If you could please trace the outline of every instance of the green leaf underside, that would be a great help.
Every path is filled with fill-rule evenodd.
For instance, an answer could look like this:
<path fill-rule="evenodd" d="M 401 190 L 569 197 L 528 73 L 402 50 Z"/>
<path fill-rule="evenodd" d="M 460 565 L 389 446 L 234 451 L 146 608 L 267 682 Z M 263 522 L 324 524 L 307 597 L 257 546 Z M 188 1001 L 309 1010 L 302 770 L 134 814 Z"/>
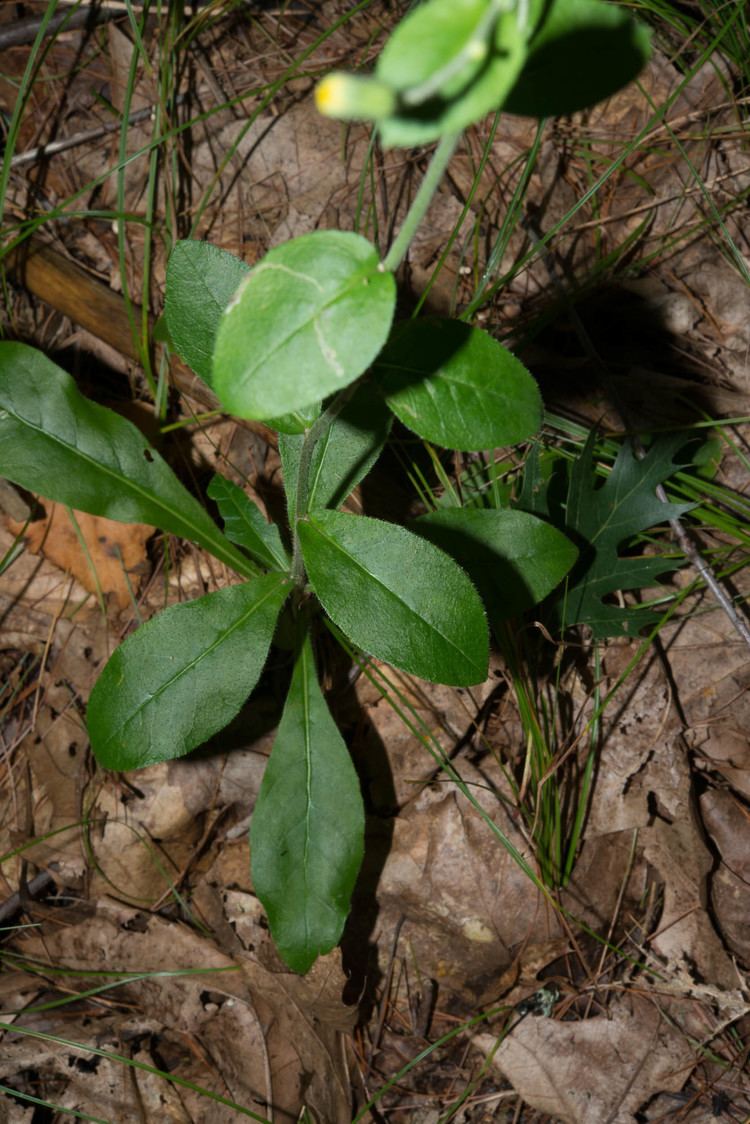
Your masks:
<path fill-rule="evenodd" d="M 403 92 L 420 86 L 439 73 L 447 73 L 446 67 L 452 69 L 456 60 L 476 36 L 490 9 L 490 0 L 427 0 L 422 5 L 412 9 L 401 21 L 390 37 L 378 59 L 376 75 L 392 89 Z M 446 82 L 445 92 L 448 97 L 466 81 L 464 67 Z M 466 70 L 475 74 L 481 65 L 480 59 L 467 62 Z"/>
<path fill-rule="evenodd" d="M 650 35 L 648 29 L 630 16 L 622 7 L 595 0 L 535 0 L 532 5 L 534 17 L 541 17 L 538 30 L 531 38 L 528 58 L 518 79 L 506 99 L 503 109 L 514 114 L 540 117 L 566 115 L 595 104 L 613 94 L 636 77 L 650 57 Z"/>
<path fill-rule="evenodd" d="M 196 499 L 180 483 L 172 471 L 134 425 L 112 411 L 88 400 L 79 392 L 72 378 L 38 350 L 23 344 L 4 342 L 0 344 L 0 474 L 29 490 L 79 510 L 124 522 L 145 522 L 197 543 L 244 575 L 255 573 L 255 567 L 225 538 Z"/>
<path fill-rule="evenodd" d="M 272 573 L 240 585 L 228 587 L 191 602 L 170 607 L 139 628 L 115 650 L 96 683 L 90 697 L 87 720 L 92 747 L 99 763 L 110 769 L 129 770 L 182 756 L 206 741 L 235 718 L 261 674 L 273 636 L 276 620 L 292 585 L 281 576 Z"/>
<path fill-rule="evenodd" d="M 242 489 L 221 475 L 216 473 L 209 484 L 206 494 L 217 503 L 227 537 L 233 542 L 249 551 L 254 558 L 267 568 L 287 571 L 289 564 L 278 528 L 268 523 L 257 506 Z"/>
<path fill-rule="evenodd" d="M 472 37 L 471 31 L 484 19 L 490 0 L 428 0 L 403 19 L 387 43 L 377 62 L 375 77 L 402 92 L 402 103 L 395 114 L 379 122 L 379 135 L 384 146 L 412 146 L 429 142 L 447 133 L 458 132 L 500 106 L 517 78 L 525 57 L 525 35 L 514 12 L 498 15 L 488 41 L 489 51 L 484 59 L 469 58 L 455 70 L 454 65 Z M 439 72 L 447 74 L 439 91 L 419 104 L 406 104 L 410 92 Z"/>
<path fill-rule="evenodd" d="M 456 508 L 433 512 L 418 519 L 414 525 L 416 530 L 449 554 L 464 567 L 479 589 L 488 608 L 491 623 L 520 614 L 539 602 L 555 588 L 574 564 L 579 552 L 557 528 L 525 512 L 501 509 L 464 509 Z"/>
<path fill-rule="evenodd" d="M 356 234 L 336 231 L 321 231 L 302 236 L 270 251 L 253 269 L 220 321 L 214 357 L 214 387 L 224 407 L 239 416 L 266 419 L 303 409 L 353 381 L 370 365 L 388 336 L 395 303 L 395 283 L 392 274 L 378 271 L 378 255 L 370 242 Z"/>
<path fill-rule="evenodd" d="M 374 379 L 379 379 L 391 409 L 407 427 L 425 439 L 445 447 L 465 451 L 476 451 L 519 442 L 537 431 L 542 422 L 542 403 L 537 384 L 521 362 L 488 334 L 458 321 L 427 318 L 418 318 L 398 325 L 374 367 Z"/>
<path fill-rule="evenodd" d="M 659 613 L 604 603 L 601 598 L 616 592 L 653 586 L 658 578 L 682 563 L 673 559 L 654 557 L 622 557 L 618 549 L 624 541 L 650 528 L 679 517 L 691 508 L 692 504 L 662 503 L 654 493 L 657 486 L 678 470 L 673 459 L 685 442 L 685 435 L 659 438 L 642 460 L 638 460 L 628 445 L 621 446 L 616 461 L 604 483 L 598 487 L 592 459 L 597 435 L 593 432 L 570 471 L 565 528 L 577 539 L 585 543 L 564 599 L 557 607 L 562 628 L 586 623 L 597 638 L 632 634 L 638 629 L 658 621 Z"/>
<path fill-rule="evenodd" d="M 252 885 L 266 910 L 273 939 L 284 961 L 295 971 L 305 973 L 317 958 L 339 943 L 364 850 L 364 809 L 357 775 L 348 752 L 319 688 L 310 639 L 306 637 L 296 662 L 288 697 L 251 822 Z"/>
<path fill-rule="evenodd" d="M 308 496 L 308 508 L 340 507 L 356 486 L 368 473 L 383 449 L 391 424 L 391 415 L 381 396 L 370 383 L 364 383 L 355 390 L 351 399 L 334 419 L 330 427 L 315 447 L 311 461 Z M 296 510 L 296 488 L 300 455 L 304 441 L 303 437 L 281 435 L 279 444 L 288 510 L 293 521 Z"/>
<path fill-rule="evenodd" d="M 315 511 L 297 525 L 309 582 L 331 619 L 357 647 L 408 672 L 431 681 L 461 686 L 483 682 L 488 673 L 488 636 L 486 620 L 479 596 L 464 571 L 445 553 L 406 529 L 375 519 L 330 511 Z"/>
<path fill-rule="evenodd" d="M 239 286 L 249 272 L 250 267 L 233 255 L 210 243 L 196 240 L 183 240 L 175 245 L 168 262 L 166 284 L 165 316 L 172 343 L 180 356 L 203 381 L 212 385 L 212 360 L 217 330 L 222 313 Z"/>

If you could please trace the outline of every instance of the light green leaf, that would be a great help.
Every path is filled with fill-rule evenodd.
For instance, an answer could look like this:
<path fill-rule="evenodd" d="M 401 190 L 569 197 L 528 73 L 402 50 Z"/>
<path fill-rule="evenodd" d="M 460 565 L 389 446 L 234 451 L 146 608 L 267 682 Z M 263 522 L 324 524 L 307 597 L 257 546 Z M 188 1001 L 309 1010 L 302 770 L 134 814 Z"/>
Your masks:
<path fill-rule="evenodd" d="M 364 848 L 364 810 L 358 779 L 346 746 L 328 710 L 318 682 L 310 639 L 306 637 L 296 662 L 288 697 L 253 815 L 250 834 L 253 886 L 266 910 L 273 939 L 284 961 L 295 971 L 305 973 L 318 957 L 337 945 L 345 923 Z"/>
<path fill-rule="evenodd" d="M 636 77 L 650 57 L 650 33 L 645 26 L 632 18 L 624 7 L 595 0 L 532 0 L 532 14 L 538 25 L 531 39 L 528 58 L 518 79 L 505 101 L 504 110 L 515 114 L 539 117 L 567 115 L 609 97 Z"/>
<path fill-rule="evenodd" d="M 491 623 L 522 613 L 539 602 L 555 588 L 575 563 L 578 553 L 576 547 L 556 528 L 536 517 L 520 511 L 499 509 L 468 509 L 454 508 L 433 512 L 418 519 L 414 524 L 415 530 L 452 556 L 474 580 L 487 605 Z"/>
<path fill-rule="evenodd" d="M 380 381 L 390 407 L 404 424 L 423 438 L 445 447 L 467 451 L 488 449 L 521 441 L 537 431 L 542 422 L 542 402 L 537 385 L 521 362 L 488 334 L 458 321 L 444 319 L 418 318 L 398 324 L 375 366 L 372 377 Z"/>
<path fill-rule="evenodd" d="M 196 499 L 179 482 L 170 468 L 131 422 L 81 396 L 72 378 L 38 351 L 21 343 L 1 342 L 0 347 L 0 474 L 29 490 L 79 510 L 125 522 L 145 522 L 199 544 L 240 573 L 247 575 L 257 572 L 255 566 L 225 538 Z"/>
<path fill-rule="evenodd" d="M 492 0 L 426 0 L 403 19 L 387 43 L 378 60 L 375 72 L 377 80 L 399 93 L 398 110 L 378 123 L 379 133 L 384 146 L 412 146 L 429 142 L 447 133 L 458 132 L 500 106 L 518 76 L 525 57 L 526 29 L 520 24 L 516 11 L 498 14 L 499 5 Z"/>
<path fill-rule="evenodd" d="M 380 454 L 387 438 L 392 418 L 381 396 L 370 383 L 362 383 L 344 408 L 334 419 L 327 433 L 320 439 L 313 452 L 310 471 L 308 498 L 308 508 L 340 507 L 356 486 L 368 473 Z M 281 436 L 279 443 L 289 515 L 292 521 L 296 511 L 296 488 L 303 437 Z"/>
<path fill-rule="evenodd" d="M 92 748 L 100 764 L 110 769 L 129 770 L 181 756 L 205 742 L 236 716 L 259 677 L 265 663 L 279 612 L 292 586 L 279 574 L 269 574 L 244 584 L 223 589 L 196 600 L 170 607 L 142 626 L 117 648 L 101 673 L 90 696 L 87 719 Z"/>
<path fill-rule="evenodd" d="M 212 359 L 219 320 L 229 301 L 249 272 L 249 267 L 235 256 L 208 242 L 184 239 L 175 245 L 168 262 L 166 284 L 165 317 L 172 343 L 180 356 L 205 383 L 212 384 Z"/>
<path fill-rule="evenodd" d="M 242 489 L 221 475 L 216 473 L 209 484 L 206 494 L 217 503 L 224 524 L 225 534 L 233 542 L 249 551 L 253 557 L 265 567 L 286 571 L 290 565 L 277 526 L 268 523 L 257 506 Z"/>
<path fill-rule="evenodd" d="M 242 417 L 267 419 L 304 408 L 349 384 L 369 366 L 388 336 L 395 303 L 395 283 L 392 274 L 379 271 L 378 255 L 370 242 L 356 234 L 336 231 L 322 231 L 304 235 L 270 251 L 253 269 L 220 321 L 214 357 L 214 387 L 225 408 Z"/>
<path fill-rule="evenodd" d="M 297 524 L 303 556 L 311 585 L 332 620 L 357 647 L 406 671 L 432 681 L 456 685 L 468 685 L 485 681 L 488 663 L 488 637 L 486 620 L 479 596 L 463 570 L 442 551 L 406 529 L 379 520 L 330 511 L 316 511 Z"/>

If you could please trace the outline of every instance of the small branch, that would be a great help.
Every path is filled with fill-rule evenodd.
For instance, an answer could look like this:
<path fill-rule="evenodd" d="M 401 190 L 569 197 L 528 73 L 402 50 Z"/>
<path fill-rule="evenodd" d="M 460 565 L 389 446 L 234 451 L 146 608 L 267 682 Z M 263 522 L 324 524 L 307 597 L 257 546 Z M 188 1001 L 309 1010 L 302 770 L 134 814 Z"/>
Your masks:
<path fill-rule="evenodd" d="M 418 228 L 428 209 L 439 184 L 459 141 L 460 132 L 443 135 L 434 152 L 422 182 L 398 234 L 380 267 L 382 271 L 395 271 L 405 256 Z"/>
<path fill-rule="evenodd" d="M 746 620 L 737 610 L 732 599 L 727 593 L 692 539 L 689 533 L 678 519 L 671 519 L 670 525 L 682 551 L 704 581 L 735 630 L 746 645 L 750 648 L 750 628 Z M 669 502 L 664 486 L 660 484 L 655 489 L 657 497 L 663 502 Z"/>
<path fill-rule="evenodd" d="M 11 167 L 15 168 L 39 161 L 83 144 L 97 140 L 122 128 L 122 122 L 117 119 L 89 129 L 83 130 L 71 136 L 44 143 L 14 155 L 11 159 Z M 128 125 L 134 125 L 152 118 L 156 112 L 158 106 L 147 106 L 131 113 L 128 118 Z M 176 102 L 179 103 L 185 100 L 184 95 L 178 95 Z"/>
<path fill-rule="evenodd" d="M 45 36 L 82 27 L 92 27 L 98 23 L 104 22 L 123 15 L 122 6 L 105 3 L 96 7 L 86 6 L 73 11 L 64 10 L 55 15 L 45 23 Z M 10 21 L 0 26 L 0 50 L 27 44 L 34 42 L 43 21 L 42 17 L 30 16 Z"/>

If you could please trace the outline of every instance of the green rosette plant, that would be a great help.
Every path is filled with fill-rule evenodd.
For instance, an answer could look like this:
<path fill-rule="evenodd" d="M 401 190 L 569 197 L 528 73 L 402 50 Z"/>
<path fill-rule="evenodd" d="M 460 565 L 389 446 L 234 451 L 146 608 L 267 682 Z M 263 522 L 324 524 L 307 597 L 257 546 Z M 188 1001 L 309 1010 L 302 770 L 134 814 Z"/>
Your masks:
<path fill-rule="evenodd" d="M 285 604 L 293 621 L 293 668 L 286 703 L 251 822 L 252 875 L 280 954 L 293 971 L 304 972 L 340 939 L 363 854 L 364 810 L 356 772 L 318 683 L 314 645 L 317 623 L 326 616 L 355 649 L 429 681 L 464 686 L 482 682 L 487 675 L 490 620 L 516 615 L 546 596 L 572 567 L 577 551 L 564 535 L 539 516 L 521 511 L 450 511 L 426 517 L 407 527 L 339 510 L 377 459 L 388 437 L 392 415 L 423 439 L 457 450 L 479 450 L 523 442 L 540 428 L 543 407 L 535 381 L 519 360 L 484 331 L 459 321 L 428 318 L 394 323 L 397 268 L 427 208 L 462 130 L 505 103 L 512 113 L 564 113 L 607 96 L 637 73 L 648 55 L 647 34 L 619 8 L 594 0 L 429 0 L 408 14 L 387 42 L 372 76 L 332 74 L 317 87 L 317 105 L 331 116 L 372 121 L 384 146 L 440 143 L 402 229 L 382 260 L 368 239 L 345 231 L 316 231 L 274 248 L 253 268 L 210 243 L 188 240 L 175 245 L 168 265 L 165 318 L 170 345 L 215 392 L 224 408 L 239 417 L 262 420 L 278 431 L 287 502 L 288 534 L 283 537 L 238 486 L 217 475 L 207 489 L 223 520 L 223 532 L 131 422 L 81 396 L 72 378 L 38 351 L 21 343 L 0 342 L 0 473 L 27 489 L 93 514 L 150 524 L 202 546 L 238 575 L 238 583 L 159 613 L 124 640 L 105 666 L 89 699 L 88 728 L 95 757 L 104 767 L 126 771 L 188 754 L 237 716 L 260 677 Z"/>

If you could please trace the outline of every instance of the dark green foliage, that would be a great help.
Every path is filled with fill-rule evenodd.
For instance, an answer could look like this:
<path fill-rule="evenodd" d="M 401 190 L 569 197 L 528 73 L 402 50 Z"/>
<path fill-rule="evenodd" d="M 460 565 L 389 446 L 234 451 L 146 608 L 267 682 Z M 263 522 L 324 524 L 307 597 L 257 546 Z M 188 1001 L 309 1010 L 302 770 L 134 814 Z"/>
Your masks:
<path fill-rule="evenodd" d="M 597 433 L 593 432 L 569 470 L 565 505 L 550 499 L 550 489 L 560 483 L 557 475 L 542 477 L 538 456 L 528 458 L 519 506 L 550 517 L 579 546 L 580 558 L 554 608 L 555 622 L 563 629 L 580 623 L 589 626 L 596 638 L 631 634 L 658 621 L 659 614 L 645 609 L 634 612 L 633 607 L 623 607 L 604 599 L 622 591 L 652 588 L 660 578 L 682 563 L 669 556 L 621 553 L 621 547 L 644 531 L 681 516 L 693 505 L 664 503 L 655 496 L 655 489 L 678 470 L 674 458 L 686 442 L 684 436 L 658 438 L 643 459 L 638 460 L 629 444 L 622 445 L 610 473 L 602 484 L 597 478 L 593 459 Z"/>
<path fill-rule="evenodd" d="M 515 114 L 538 117 L 566 115 L 594 104 L 612 95 L 636 77 L 650 57 L 650 36 L 647 28 L 632 18 L 624 7 L 595 0 L 533 0 L 534 25 L 526 65 L 505 101 L 505 110 Z"/>
<path fill-rule="evenodd" d="M 487 624 L 479 597 L 465 573 L 446 554 L 406 529 L 380 520 L 327 511 L 313 512 L 298 526 L 305 564 L 313 588 L 329 616 L 357 646 L 401 669 L 433 681 L 463 686 L 484 681 L 487 675 L 488 655 Z"/>
<path fill-rule="evenodd" d="M 481 593 L 488 610 L 491 626 L 507 618 L 519 615 L 542 600 L 561 582 L 576 561 L 577 551 L 569 539 L 552 525 L 523 511 L 481 508 L 447 508 L 422 517 L 415 523 L 415 530 L 448 553 L 465 568 Z"/>
<path fill-rule="evenodd" d="M 293 970 L 305 973 L 319 955 L 337 944 L 349 911 L 350 899 L 362 860 L 364 844 L 364 809 L 357 776 L 345 744 L 328 710 L 318 682 L 310 637 L 303 638 L 282 717 L 252 819 L 251 846 L 253 885 L 267 912 L 272 931 L 277 934 L 278 950 Z"/>
<path fill-rule="evenodd" d="M 214 592 L 202 598 L 171 607 L 143 625 L 116 649 L 91 692 L 88 711 L 88 726 L 93 750 L 101 764 L 113 769 L 133 769 L 184 755 L 226 726 L 235 717 L 261 674 L 274 632 L 277 617 L 292 585 L 281 575 L 265 575 L 250 582 Z"/>
<path fill-rule="evenodd" d="M 538 388 L 530 374 L 515 356 L 486 333 L 458 321 L 425 317 L 404 322 L 397 327 L 374 367 L 374 377 L 382 387 L 390 407 L 403 423 L 420 436 L 439 445 L 464 451 L 473 451 L 515 443 L 540 428 L 542 417 L 542 404 Z"/>
<path fill-rule="evenodd" d="M 207 495 L 216 502 L 224 524 L 225 533 L 232 542 L 243 547 L 264 567 L 286 571 L 289 565 L 289 559 L 284 548 L 278 527 L 267 522 L 258 508 L 242 489 L 217 473 L 212 479 L 207 490 Z"/>

